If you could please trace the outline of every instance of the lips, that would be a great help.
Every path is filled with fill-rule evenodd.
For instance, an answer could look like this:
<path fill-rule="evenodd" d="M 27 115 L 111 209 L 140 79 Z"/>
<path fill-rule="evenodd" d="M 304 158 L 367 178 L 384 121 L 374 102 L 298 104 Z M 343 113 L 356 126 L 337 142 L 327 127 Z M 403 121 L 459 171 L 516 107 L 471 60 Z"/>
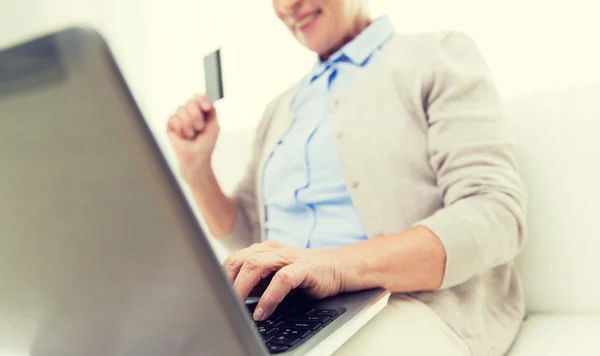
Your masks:
<path fill-rule="evenodd" d="M 301 19 L 296 21 L 294 25 L 295 28 L 300 29 L 309 24 L 321 14 L 322 13 L 321 9 L 316 11 L 301 18 Z"/>

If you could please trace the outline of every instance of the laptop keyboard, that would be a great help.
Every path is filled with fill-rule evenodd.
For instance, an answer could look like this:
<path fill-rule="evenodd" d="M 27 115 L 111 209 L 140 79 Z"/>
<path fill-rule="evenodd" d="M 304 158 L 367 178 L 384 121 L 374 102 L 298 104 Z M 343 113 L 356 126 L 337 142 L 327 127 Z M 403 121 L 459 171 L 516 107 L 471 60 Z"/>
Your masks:
<path fill-rule="evenodd" d="M 304 298 L 302 302 L 283 302 L 268 319 L 260 322 L 255 322 L 256 327 L 261 336 L 264 343 L 271 354 L 286 352 L 298 346 L 322 330 L 326 326 L 346 311 L 344 307 L 334 307 L 325 309 L 312 307 Z M 248 310 L 252 314 L 256 305 L 254 304 L 247 304 Z"/>

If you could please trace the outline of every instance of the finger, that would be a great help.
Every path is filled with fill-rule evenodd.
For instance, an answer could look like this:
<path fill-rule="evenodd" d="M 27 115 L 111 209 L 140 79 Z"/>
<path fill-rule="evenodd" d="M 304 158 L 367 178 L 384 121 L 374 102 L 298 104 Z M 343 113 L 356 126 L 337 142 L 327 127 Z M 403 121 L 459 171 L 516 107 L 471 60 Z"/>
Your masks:
<path fill-rule="evenodd" d="M 218 135 L 220 128 L 217 120 L 215 116 L 213 119 L 209 118 L 205 119 L 205 125 L 203 129 L 203 132 L 205 132 L 212 136 L 214 135 Z"/>
<path fill-rule="evenodd" d="M 200 108 L 206 116 L 206 119 L 209 120 L 216 118 L 216 110 L 211 100 L 208 96 L 204 95 L 197 95 L 196 94 L 195 99 L 198 104 Z"/>
<path fill-rule="evenodd" d="M 181 131 L 183 124 L 182 120 L 179 116 L 175 115 L 172 115 L 168 122 L 168 131 L 172 132 L 182 138 Z"/>
<path fill-rule="evenodd" d="M 172 145 L 177 148 L 181 143 L 181 139 L 179 135 L 175 132 L 169 129 L 167 132 L 167 135 L 170 140 Z"/>
<path fill-rule="evenodd" d="M 256 297 L 259 299 L 267 288 L 271 281 L 275 273 L 271 272 L 268 276 L 260 280 L 258 284 L 254 287 L 250 293 L 248 298 L 252 297 Z"/>
<path fill-rule="evenodd" d="M 167 132 L 174 132 L 175 130 L 175 126 L 174 124 L 177 118 L 177 116 L 173 115 L 167 120 Z"/>
<path fill-rule="evenodd" d="M 294 289 L 299 287 L 307 278 L 309 269 L 307 264 L 297 262 L 285 266 L 276 273 L 271 282 L 261 297 L 253 316 L 255 320 L 259 321 L 264 320 L 270 316 L 282 300 Z"/>
<path fill-rule="evenodd" d="M 199 132 L 203 130 L 205 125 L 204 116 L 196 102 L 192 100 L 190 100 L 185 107 L 188 114 L 190 118 L 191 124 L 194 129 Z"/>
<path fill-rule="evenodd" d="M 223 264 L 223 268 L 229 280 L 233 282 L 236 278 L 242 266 L 248 257 L 258 252 L 255 245 L 249 247 L 241 250 L 229 256 L 224 260 Z"/>
<path fill-rule="evenodd" d="M 186 107 L 180 106 L 177 111 L 177 115 L 182 119 L 181 136 L 186 138 L 189 139 L 193 139 L 195 136 L 195 132 L 191 124 L 189 116 L 185 108 Z"/>
<path fill-rule="evenodd" d="M 247 248 L 241 250 L 227 257 L 223 263 L 223 267 L 228 277 L 231 281 L 235 281 L 236 278 L 244 262 L 250 257 L 259 253 L 273 250 L 282 248 L 283 244 L 271 241 L 266 241 L 266 242 L 254 244 Z"/>
<path fill-rule="evenodd" d="M 288 264 L 285 258 L 280 254 L 273 252 L 263 252 L 252 256 L 247 259 L 242 266 L 233 284 L 233 288 L 238 294 L 242 301 L 246 300 L 255 286 L 257 286 L 262 279 L 267 277 L 271 272 L 276 271 Z"/>

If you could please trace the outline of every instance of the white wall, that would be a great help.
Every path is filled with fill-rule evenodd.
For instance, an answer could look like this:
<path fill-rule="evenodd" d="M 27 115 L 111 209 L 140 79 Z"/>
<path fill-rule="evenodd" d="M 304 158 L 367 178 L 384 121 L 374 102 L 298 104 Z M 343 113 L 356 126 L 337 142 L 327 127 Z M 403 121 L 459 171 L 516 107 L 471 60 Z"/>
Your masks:
<path fill-rule="evenodd" d="M 270 98 L 302 75 L 312 64 L 314 57 L 300 48 L 272 13 L 270 1 L 218 0 L 104 0 L 0 0 L 0 45 L 13 42 L 21 38 L 69 23 L 90 23 L 106 34 L 126 75 L 152 124 L 160 131 L 165 117 L 175 106 L 194 92 L 203 91 L 202 56 L 216 47 L 222 47 L 224 59 L 226 99 L 220 106 L 223 125 L 227 128 L 253 127 Z M 493 70 L 500 88 L 506 94 L 581 83 L 600 78 L 600 54 L 597 37 L 600 32 L 600 22 L 595 21 L 597 3 L 593 0 L 550 1 L 542 0 L 506 0 L 502 1 L 478 0 L 422 0 L 413 2 L 393 0 L 370 0 L 375 14 L 389 13 L 400 32 L 416 32 L 450 28 L 464 31 L 475 38 Z"/>
<path fill-rule="evenodd" d="M 421 0 L 417 1 L 391 0 L 371 0 L 373 10 L 380 12 L 387 10 L 391 13 L 398 29 L 403 32 L 416 32 L 451 28 L 464 31 L 475 39 L 492 69 L 501 91 L 507 95 L 540 89 L 574 85 L 600 79 L 600 47 L 597 42 L 600 31 L 600 22 L 598 21 L 599 5 L 595 0 L 457 0 Z"/>

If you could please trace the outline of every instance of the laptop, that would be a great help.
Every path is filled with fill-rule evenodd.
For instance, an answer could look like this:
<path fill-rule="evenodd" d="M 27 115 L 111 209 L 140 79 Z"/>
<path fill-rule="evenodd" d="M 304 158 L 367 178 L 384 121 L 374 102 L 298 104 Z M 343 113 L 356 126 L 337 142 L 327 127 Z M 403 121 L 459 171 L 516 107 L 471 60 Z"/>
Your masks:
<path fill-rule="evenodd" d="M 130 93 L 103 37 L 90 28 L 72 27 L 30 40 L 0 52 L 0 355 L 65 356 L 159 356 L 202 355 L 228 356 L 281 354 L 286 355 L 330 355 L 386 305 L 389 292 L 379 289 L 346 294 L 323 300 L 311 300 L 300 296 L 285 300 L 268 320 L 257 324 L 251 319 L 252 299 L 242 303 L 237 297 L 191 208 Z"/>

